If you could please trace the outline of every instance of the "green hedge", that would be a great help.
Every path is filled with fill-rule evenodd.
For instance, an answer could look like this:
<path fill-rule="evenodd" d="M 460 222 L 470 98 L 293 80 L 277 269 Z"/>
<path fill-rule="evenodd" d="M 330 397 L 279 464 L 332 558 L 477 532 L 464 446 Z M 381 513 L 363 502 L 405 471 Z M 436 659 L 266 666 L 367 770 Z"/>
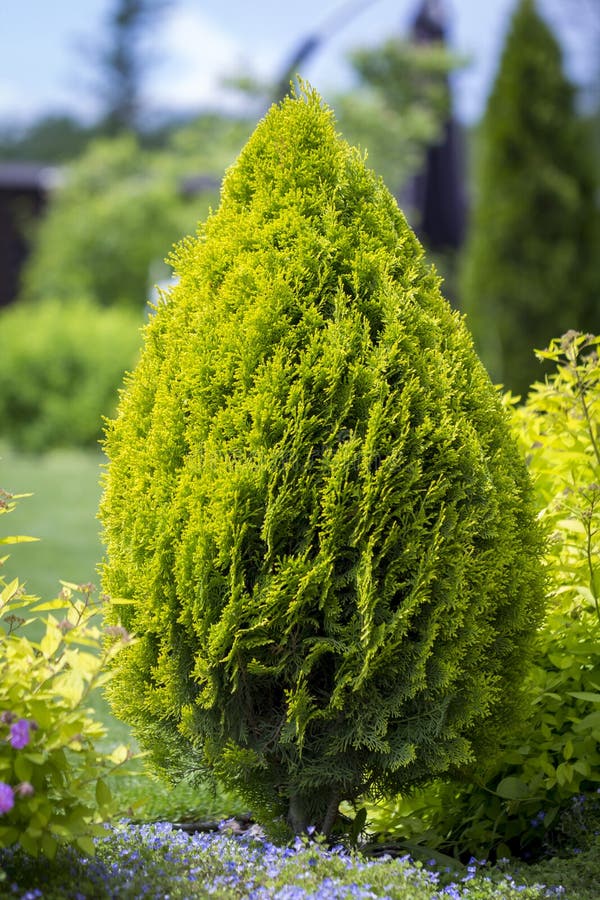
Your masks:
<path fill-rule="evenodd" d="M 58 446 L 93 446 L 102 438 L 103 416 L 111 414 L 115 408 L 124 372 L 135 365 L 140 339 L 141 314 L 126 310 L 100 308 L 90 300 L 82 300 L 66 303 L 53 299 L 36 304 L 17 304 L 0 313 L 0 331 L 2 346 L 2 364 L 0 368 L 0 434 L 16 447 L 31 451 L 41 451 Z"/>

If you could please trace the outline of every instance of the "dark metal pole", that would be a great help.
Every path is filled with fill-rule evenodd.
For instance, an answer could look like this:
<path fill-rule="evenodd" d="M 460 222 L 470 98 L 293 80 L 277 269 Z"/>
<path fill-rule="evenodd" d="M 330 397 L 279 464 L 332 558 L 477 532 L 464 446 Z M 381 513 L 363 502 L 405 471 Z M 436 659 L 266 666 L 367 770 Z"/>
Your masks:
<path fill-rule="evenodd" d="M 307 36 L 301 41 L 285 66 L 277 84 L 273 99 L 276 103 L 287 95 L 290 89 L 290 83 L 300 74 L 300 69 L 324 42 L 356 15 L 369 6 L 377 0 L 354 0 L 354 2 L 345 3 L 330 16 L 316 32 Z"/>

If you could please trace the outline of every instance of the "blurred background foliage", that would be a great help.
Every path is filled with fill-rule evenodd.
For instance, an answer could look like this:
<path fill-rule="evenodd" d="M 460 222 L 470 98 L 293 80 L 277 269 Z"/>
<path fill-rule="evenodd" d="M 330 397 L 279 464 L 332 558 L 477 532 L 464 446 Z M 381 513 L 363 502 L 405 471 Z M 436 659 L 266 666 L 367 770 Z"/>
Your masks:
<path fill-rule="evenodd" d="M 20 303 L 12 305 L 2 315 L 3 364 L 0 368 L 0 418 L 3 436 L 12 446 L 31 452 L 41 453 L 56 447 L 98 448 L 103 428 L 103 417 L 114 414 L 124 372 L 135 366 L 140 342 L 141 313 L 128 307 L 104 307 L 83 294 L 64 300 L 57 296 L 43 297 L 36 303 Z"/>
<path fill-rule="evenodd" d="M 478 160 L 473 176 L 474 195 L 471 226 L 464 250 L 460 297 L 481 354 L 493 378 L 522 395 L 542 371 L 531 350 L 545 348 L 553 335 L 572 329 L 600 332 L 600 208 L 598 202 L 598 167 L 594 152 L 591 125 L 577 110 L 575 90 L 564 74 L 558 41 L 538 12 L 534 0 L 520 0 L 513 17 L 478 138 Z"/>
<path fill-rule="evenodd" d="M 330 99 L 343 135 L 367 154 L 368 164 L 380 174 L 399 201 L 445 281 L 445 296 L 466 314 L 479 351 L 494 381 L 524 396 L 541 369 L 532 352 L 566 329 L 600 330 L 600 267 L 596 253 L 600 238 L 598 139 L 600 69 L 596 68 L 580 97 L 565 75 L 559 42 L 533 0 L 514 0 L 513 17 L 483 121 L 467 129 L 453 117 L 452 74 L 469 61 L 458 58 L 446 44 L 441 3 L 415 0 L 415 24 L 410 34 L 392 36 L 379 46 L 354 48 L 349 57 L 355 86 Z M 26 130 L 0 126 L 0 161 L 30 161 L 56 167 L 42 217 L 21 216 L 18 223 L 29 251 L 11 307 L 0 309 L 0 327 L 8 335 L 18 307 L 44 302 L 68 303 L 80 303 L 75 317 L 80 322 L 87 302 L 92 335 L 101 318 L 96 308 L 117 306 L 140 314 L 136 332 L 159 285 L 167 286 L 172 273 L 164 261 L 174 243 L 194 229 L 218 203 L 220 180 L 265 110 L 319 47 L 315 35 L 303 42 L 280 82 L 259 83 L 248 70 L 228 79 L 246 113 L 202 112 L 188 118 L 149 118 L 144 107 L 144 83 L 155 58 L 149 58 L 144 38 L 177 0 L 114 0 L 106 31 L 89 50 L 102 112 L 91 126 L 59 114 L 36 120 Z M 600 31 L 600 13 L 580 0 L 568 0 L 569 10 L 581 29 Z M 29 314 L 27 328 L 35 345 L 50 344 L 46 316 Z M 24 376 L 11 352 L 5 355 L 4 379 L 19 384 Z M 20 441 L 28 428 L 2 417 L 0 430 Z M 74 342 L 63 341 L 58 352 L 64 356 L 73 352 Z M 131 351 L 123 346 L 122 371 L 131 364 Z M 68 441 L 80 441 L 78 428 L 72 428 Z"/>
<path fill-rule="evenodd" d="M 600 262 L 599 150 L 600 68 L 596 65 L 584 90 L 578 92 L 566 77 L 559 42 L 533 0 L 517 0 L 486 110 L 480 123 L 467 129 L 456 120 L 452 100 L 452 74 L 467 63 L 447 46 L 444 3 L 415 0 L 415 17 L 411 34 L 391 36 L 380 46 L 356 47 L 347 59 L 354 74 L 354 86 L 330 100 L 343 136 L 362 150 L 399 201 L 443 278 L 447 299 L 466 314 L 478 350 L 494 381 L 523 396 L 542 370 L 532 351 L 569 328 L 600 332 Z M 133 364 L 132 345 L 140 342 L 139 328 L 159 287 L 168 287 L 172 271 L 164 261 L 174 243 L 190 232 L 218 205 L 220 181 L 269 104 L 280 97 L 320 44 L 316 35 L 303 42 L 280 80 L 260 84 L 249 70 L 230 77 L 229 87 L 242 101 L 238 115 L 203 111 L 186 119 L 148 116 L 144 107 L 144 86 L 151 64 L 143 39 L 177 0 L 114 0 L 105 32 L 89 51 L 102 112 L 91 126 L 65 116 L 42 118 L 23 130 L 0 126 L 0 164 L 32 162 L 53 168 L 53 187 L 45 193 L 41 215 L 26 215 L 19 209 L 14 221 L 27 252 L 13 302 L 0 309 L 0 328 L 5 338 L 0 407 L 0 434 L 29 449 L 62 444 L 87 445 L 98 436 L 123 372 Z M 96 428 L 63 425 L 80 407 L 76 400 L 89 376 L 97 383 L 87 399 L 98 403 Z M 600 11 L 580 0 L 568 0 L 569 11 L 579 28 L 600 33 Z M 93 364 L 85 366 L 77 332 L 97 337 Z M 100 310 L 110 306 L 130 311 L 118 325 Z M 49 365 L 24 365 L 34 351 Z M 120 340 L 106 341 L 110 328 L 118 330 Z"/>
<path fill-rule="evenodd" d="M 10 305 L 0 310 L 0 326 L 5 340 L 0 403 L 0 434 L 17 446 L 36 451 L 60 445 L 88 446 L 100 438 L 103 416 L 112 412 L 123 373 L 134 364 L 133 346 L 140 343 L 139 330 L 159 287 L 168 287 L 172 273 L 164 260 L 174 243 L 194 229 L 218 203 L 221 178 L 256 126 L 256 109 L 265 111 L 281 89 L 277 84 L 259 84 L 246 72 L 230 79 L 231 89 L 246 97 L 248 113 L 236 116 L 205 111 L 185 121 L 165 119 L 153 128 L 143 116 L 142 97 L 147 60 L 140 58 L 143 32 L 157 23 L 168 3 L 152 0 L 115 0 L 112 17 L 96 51 L 98 89 L 103 100 L 102 115 L 93 127 L 65 117 L 52 117 L 35 122 L 23 133 L 0 132 L 0 159 L 54 165 L 54 186 L 47 195 L 42 216 L 21 221 L 29 252 L 21 269 L 18 293 Z M 398 35 L 380 47 L 357 49 L 350 58 L 358 87 L 334 100 L 340 131 L 367 154 L 369 165 L 376 169 L 400 199 L 411 205 L 408 188 L 422 166 L 429 147 L 440 139 L 451 108 L 448 77 L 459 62 L 440 40 L 419 43 Z M 122 316 L 106 314 L 107 307 L 120 308 Z"/>
<path fill-rule="evenodd" d="M 350 61 L 359 78 L 356 91 L 340 96 L 335 105 L 342 132 L 348 141 L 367 150 L 368 163 L 383 179 L 391 191 L 400 196 L 410 176 L 418 172 L 423 163 L 425 149 L 440 138 L 443 123 L 450 114 L 451 101 L 448 86 L 448 75 L 463 62 L 448 51 L 441 42 L 417 45 L 408 40 L 389 39 L 381 46 L 374 48 L 359 48 L 351 54 Z"/>
<path fill-rule="evenodd" d="M 217 186 L 191 201 L 179 187 L 178 162 L 185 167 L 185 144 L 179 153 L 143 150 L 134 134 L 128 133 L 111 139 L 101 138 L 89 144 L 81 157 L 70 165 L 35 234 L 34 249 L 23 271 L 20 300 L 35 301 L 51 297 L 66 300 L 88 298 L 103 306 L 117 306 L 142 311 L 152 288 L 149 280 L 158 281 L 168 276 L 168 270 L 159 267 L 166 249 L 186 233 L 194 230 L 197 219 L 207 213 L 209 201 L 217 198 Z"/>

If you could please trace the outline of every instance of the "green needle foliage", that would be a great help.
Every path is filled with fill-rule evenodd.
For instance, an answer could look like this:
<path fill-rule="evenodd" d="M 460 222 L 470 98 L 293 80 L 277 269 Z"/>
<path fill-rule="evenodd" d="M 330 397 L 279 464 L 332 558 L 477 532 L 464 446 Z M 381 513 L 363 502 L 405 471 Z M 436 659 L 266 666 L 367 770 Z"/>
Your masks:
<path fill-rule="evenodd" d="M 493 378 L 517 393 L 526 393 L 530 384 L 543 376 L 532 348 L 547 346 L 552 337 L 569 329 L 600 331 L 600 270 L 597 259 L 600 231 L 595 160 L 586 124 L 576 114 L 574 90 L 563 73 L 560 48 L 554 36 L 537 11 L 534 0 L 521 0 L 516 9 L 482 125 L 472 227 L 464 262 L 462 301 L 477 347 Z"/>
<path fill-rule="evenodd" d="M 328 833 L 341 800 L 401 791 L 470 763 L 500 739 L 520 707 L 519 687 L 541 611 L 540 539 L 532 511 L 529 481 L 497 396 L 463 324 L 440 294 L 439 282 L 393 198 L 357 152 L 337 136 L 331 112 L 309 91 L 270 110 L 225 178 L 219 210 L 173 256 L 179 282 L 159 305 L 146 330 L 144 352 L 121 397 L 119 413 L 107 430 L 108 465 L 101 509 L 107 552 L 103 587 L 123 600 L 122 623 L 140 638 L 119 656 L 111 695 L 117 713 L 130 722 L 159 765 L 173 775 L 209 772 L 245 798 L 266 823 L 281 813 L 296 832 L 311 824 Z"/>

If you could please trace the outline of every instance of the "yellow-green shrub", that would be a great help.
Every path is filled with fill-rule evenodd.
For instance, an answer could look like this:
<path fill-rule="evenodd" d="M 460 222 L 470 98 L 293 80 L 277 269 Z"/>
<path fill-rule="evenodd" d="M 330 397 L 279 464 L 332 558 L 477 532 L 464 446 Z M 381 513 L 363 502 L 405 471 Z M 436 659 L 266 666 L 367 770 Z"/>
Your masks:
<path fill-rule="evenodd" d="M 105 779 L 121 767 L 130 756 L 126 746 L 117 746 L 110 752 L 100 752 L 96 745 L 106 734 L 89 705 L 90 693 L 111 678 L 107 667 L 125 641 L 124 633 L 117 633 L 110 649 L 103 648 L 102 632 L 92 620 L 99 610 L 92 600 L 90 586 L 64 585 L 59 598 L 42 604 L 26 594 L 17 577 L 9 581 L 0 573 L 0 796 L 0 848 L 19 844 L 30 855 L 44 854 L 52 858 L 61 842 L 73 842 L 87 854 L 94 852 L 92 836 L 102 832 L 101 823 L 112 811 L 111 791 Z M 37 642 L 18 631 L 47 612 L 43 637 Z M 17 498 L 0 490 L 0 515 L 11 511 Z M 19 542 L 27 538 L 2 536 L 0 544 Z"/>
<path fill-rule="evenodd" d="M 313 92 L 271 109 L 224 180 L 220 208 L 173 258 L 179 282 L 160 304 L 146 331 L 145 348 L 107 433 L 108 467 L 102 511 L 108 555 L 103 581 L 109 593 L 132 600 L 123 619 L 141 638 L 119 656 L 111 691 L 116 711 L 132 724 L 159 764 L 175 773 L 208 769 L 249 800 L 267 822 L 279 810 L 297 831 L 311 824 L 328 831 L 342 799 L 353 800 L 365 791 L 387 794 L 428 780 L 485 754 L 513 722 L 520 706 L 520 686 L 543 603 L 539 533 L 532 512 L 529 480 L 497 396 L 460 317 L 443 300 L 437 279 L 393 198 L 356 152 L 337 136 L 330 112 Z"/>

